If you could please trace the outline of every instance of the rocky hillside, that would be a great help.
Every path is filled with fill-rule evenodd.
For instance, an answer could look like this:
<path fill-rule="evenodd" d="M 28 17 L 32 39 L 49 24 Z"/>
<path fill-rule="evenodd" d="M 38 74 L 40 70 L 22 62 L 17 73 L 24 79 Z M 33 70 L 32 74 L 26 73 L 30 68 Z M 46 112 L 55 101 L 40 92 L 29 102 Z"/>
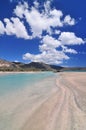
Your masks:
<path fill-rule="evenodd" d="M 43 63 L 39 62 L 41 63 L 37 62 L 32 62 L 28 64 L 26 64 L 19 62 L 15 63 L 17 62 L 11 62 L 4 60 L 0 59 L 0 71 L 58 71 L 63 68 L 59 66 L 50 65 Z"/>
<path fill-rule="evenodd" d="M 0 59 L 0 71 L 9 71 L 17 69 L 19 67 L 17 65 L 11 62 L 4 60 Z"/>
<path fill-rule="evenodd" d="M 50 65 L 44 63 L 38 62 L 32 62 L 28 64 L 18 63 L 14 63 L 17 65 L 21 68 L 22 71 L 26 70 L 27 71 L 56 71 L 61 69 L 62 67 L 61 68 L 59 67 L 55 68 L 57 67 Z"/>
<path fill-rule="evenodd" d="M 15 63 L 17 62 L 11 62 L 4 60 L 0 59 L 0 71 L 52 71 L 56 72 L 67 71 L 86 71 L 86 67 L 83 68 L 79 67 L 72 67 L 74 68 L 66 67 L 66 68 L 59 66 L 53 65 L 49 65 L 44 63 L 38 62 L 32 62 L 28 64 L 26 64 L 19 62 Z"/>

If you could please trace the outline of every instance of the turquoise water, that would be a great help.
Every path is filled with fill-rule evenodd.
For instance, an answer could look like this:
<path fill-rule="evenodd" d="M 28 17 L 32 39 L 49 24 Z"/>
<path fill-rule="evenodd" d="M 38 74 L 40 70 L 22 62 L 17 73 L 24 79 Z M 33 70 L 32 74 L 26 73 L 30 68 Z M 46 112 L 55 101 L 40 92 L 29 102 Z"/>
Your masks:
<path fill-rule="evenodd" d="M 24 87 L 28 85 L 29 86 L 31 86 L 31 84 L 34 84 L 39 81 L 47 77 L 52 76 L 55 74 L 51 72 L 41 72 L 39 73 L 24 73 L 12 74 L 0 75 L 0 96 L 9 92 L 19 90 L 17 89 L 22 89 Z"/>
<path fill-rule="evenodd" d="M 56 80 L 57 75 L 56 73 L 48 72 L 37 72 L 35 73 L 23 73 L 7 74 L 3 73 L 3 75 L 0 75 L 0 130 L 24 130 L 22 129 L 25 125 L 25 124 L 30 117 L 31 112 L 33 114 L 40 106 L 42 104 L 48 100 L 55 91 L 56 89 L 57 91 Z"/>

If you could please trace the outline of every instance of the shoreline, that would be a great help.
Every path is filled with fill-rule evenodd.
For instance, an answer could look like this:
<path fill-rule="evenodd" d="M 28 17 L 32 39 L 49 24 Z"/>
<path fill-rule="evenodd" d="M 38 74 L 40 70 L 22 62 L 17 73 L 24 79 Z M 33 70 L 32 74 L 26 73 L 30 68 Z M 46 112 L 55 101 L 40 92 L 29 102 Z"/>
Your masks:
<path fill-rule="evenodd" d="M 28 87 L 25 89 L 16 93 L 12 94 L 7 97 L 2 98 L 2 100 L 0 99 L 1 104 L 0 109 L 1 117 L 3 117 L 0 126 L 3 130 L 75 130 L 85 130 L 86 128 L 86 73 L 82 72 L 63 72 L 59 73 L 56 74 L 58 74 L 55 78 L 51 77 L 47 78 L 36 84 L 33 85 L 35 86 Z M 4 122 L 5 120 L 6 124 Z"/>
<path fill-rule="evenodd" d="M 0 71 L 0 75 L 3 74 L 17 74 L 21 73 L 19 74 L 28 73 L 40 73 L 51 72 L 56 74 L 56 73 L 60 75 L 62 73 L 86 73 L 86 71 L 63 71 L 59 72 L 47 71 Z"/>
<path fill-rule="evenodd" d="M 1 75 L 5 74 L 3 75 L 8 74 L 22 74 L 26 73 L 28 74 L 41 73 L 50 72 L 55 73 L 52 71 L 22 71 L 24 72 L 20 71 L 19 72 L 17 71 L 8 71 L 10 72 L 6 71 L 4 72 L 0 72 L 0 76 Z"/>

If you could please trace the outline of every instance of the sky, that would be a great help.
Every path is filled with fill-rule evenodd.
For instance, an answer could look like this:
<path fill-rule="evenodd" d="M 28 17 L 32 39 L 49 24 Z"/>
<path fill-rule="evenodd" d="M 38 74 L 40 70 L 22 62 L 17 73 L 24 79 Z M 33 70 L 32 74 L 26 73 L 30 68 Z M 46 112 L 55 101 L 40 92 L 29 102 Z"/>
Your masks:
<path fill-rule="evenodd" d="M 67 0 L 63 1 L 64 0 L 1 0 L 0 3 L 0 58 L 9 61 L 22 62 L 26 63 L 33 62 L 43 62 L 43 63 L 59 65 L 64 66 L 79 66 L 83 67 L 86 66 L 86 13 L 85 15 L 86 9 L 86 1 L 84 0 L 83 1 L 79 0 L 78 1 L 72 0 L 71 1 Z"/>

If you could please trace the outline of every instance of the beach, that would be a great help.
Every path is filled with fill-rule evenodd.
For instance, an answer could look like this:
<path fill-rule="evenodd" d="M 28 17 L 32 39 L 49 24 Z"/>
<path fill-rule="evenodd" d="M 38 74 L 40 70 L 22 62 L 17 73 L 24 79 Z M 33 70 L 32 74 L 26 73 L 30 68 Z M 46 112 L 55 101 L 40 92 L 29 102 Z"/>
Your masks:
<path fill-rule="evenodd" d="M 2 96 L 0 99 L 0 130 L 86 130 L 86 72 L 61 72 L 56 75 L 57 76 L 52 76 L 42 80 L 42 81 L 35 84 L 33 86 L 28 88 L 28 85 L 26 88 L 19 90 L 15 93 L 15 92 L 8 95 Z"/>

